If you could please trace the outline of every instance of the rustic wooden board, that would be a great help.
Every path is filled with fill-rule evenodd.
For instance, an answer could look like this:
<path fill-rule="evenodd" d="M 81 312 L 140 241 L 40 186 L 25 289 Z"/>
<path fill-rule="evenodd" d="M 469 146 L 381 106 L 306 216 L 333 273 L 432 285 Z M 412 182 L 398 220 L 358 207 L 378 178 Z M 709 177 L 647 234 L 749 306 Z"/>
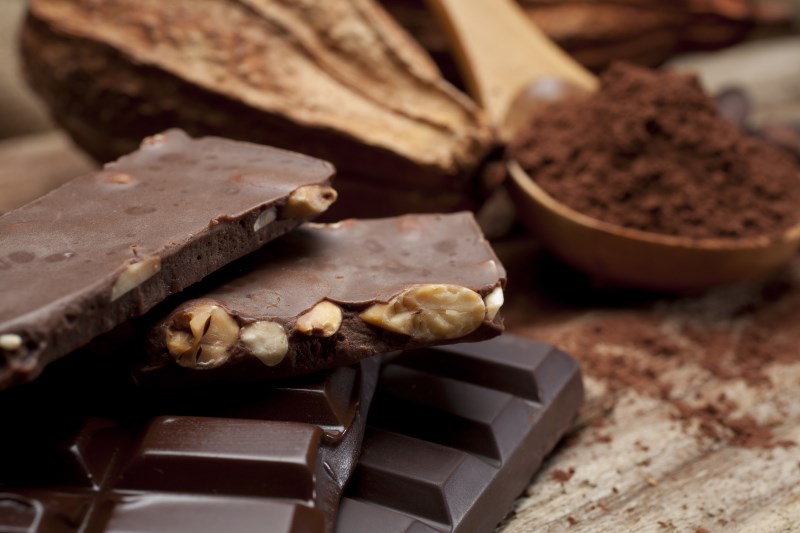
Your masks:
<path fill-rule="evenodd" d="M 596 286 L 548 258 L 529 240 L 500 243 L 497 248 L 509 270 L 509 304 L 506 309 L 507 322 L 512 332 L 553 343 L 593 364 L 605 357 L 624 356 L 665 369 L 652 382 L 672 384 L 668 399 L 625 388 L 614 390 L 606 380 L 586 376 L 587 401 L 569 440 L 558 449 L 532 483 L 500 530 L 504 533 L 565 530 L 581 532 L 644 531 L 798 531 L 800 521 L 800 445 L 746 448 L 729 442 L 731 431 L 721 426 L 719 438 L 707 438 L 699 426 L 701 418 L 676 419 L 675 399 L 684 399 L 695 404 L 714 403 L 724 394 L 738 405 L 732 417 L 750 414 L 771 433 L 773 442 L 784 440 L 800 443 L 800 260 L 771 278 L 694 297 L 634 297 L 629 305 L 616 305 L 612 290 Z M 696 363 L 659 364 L 658 335 L 695 353 L 702 362 L 705 350 L 716 349 L 682 336 L 686 325 L 713 331 L 715 342 L 727 341 L 726 351 L 746 347 L 754 316 L 747 315 L 750 303 L 762 306 L 756 315 L 774 312 L 786 319 L 777 320 L 770 332 L 787 351 L 763 371 L 773 383 L 748 384 L 741 378 L 725 379 Z M 598 327 L 638 330 L 639 325 L 654 333 L 651 351 L 646 343 L 634 346 L 615 334 L 601 333 L 587 340 L 587 333 Z M 764 288 L 775 284 L 783 288 L 774 301 L 764 302 Z"/>

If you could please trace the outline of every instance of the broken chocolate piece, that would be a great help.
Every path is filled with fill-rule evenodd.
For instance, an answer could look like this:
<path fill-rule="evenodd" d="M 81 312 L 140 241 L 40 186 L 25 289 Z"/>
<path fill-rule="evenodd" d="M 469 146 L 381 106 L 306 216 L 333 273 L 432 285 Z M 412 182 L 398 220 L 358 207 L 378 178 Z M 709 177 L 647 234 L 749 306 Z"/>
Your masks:
<path fill-rule="evenodd" d="M 548 454 L 570 426 L 584 397 L 578 362 L 551 346 L 507 334 L 491 341 L 407 352 L 385 364 L 378 386 L 359 463 L 347 487 L 337 520 L 337 531 L 344 533 L 459 532 L 492 533 Z"/>
<path fill-rule="evenodd" d="M 36 533 L 92 531 L 181 532 L 332 532 L 341 492 L 355 465 L 380 364 L 379 358 L 272 386 L 211 387 L 174 393 L 136 388 L 118 362 L 87 357 L 66 358 L 51 366 L 36 382 L 0 394 L 0 421 L 3 425 L 3 438 L 0 442 L 0 530 Z"/>
<path fill-rule="evenodd" d="M 177 129 L 145 139 L 140 150 L 109 164 L 97 173 L 80 177 L 27 205 L 0 217 L 2 244 L 0 264 L 0 388 L 33 379 L 44 366 L 118 324 L 143 313 L 167 297 L 300 224 L 335 200 L 336 194 L 328 183 L 335 169 L 324 161 L 277 149 L 216 138 L 192 139 Z"/>
<path fill-rule="evenodd" d="M 148 343 L 149 360 L 141 366 L 142 378 L 173 385 L 226 378 L 257 379 L 297 375 L 352 363 L 364 357 L 391 351 L 453 342 L 481 340 L 500 334 L 503 325 L 497 313 L 503 301 L 505 271 L 469 213 L 446 215 L 415 215 L 373 220 L 349 220 L 333 224 L 308 224 L 231 266 L 181 296 L 165 304 L 167 316 L 150 329 Z"/>

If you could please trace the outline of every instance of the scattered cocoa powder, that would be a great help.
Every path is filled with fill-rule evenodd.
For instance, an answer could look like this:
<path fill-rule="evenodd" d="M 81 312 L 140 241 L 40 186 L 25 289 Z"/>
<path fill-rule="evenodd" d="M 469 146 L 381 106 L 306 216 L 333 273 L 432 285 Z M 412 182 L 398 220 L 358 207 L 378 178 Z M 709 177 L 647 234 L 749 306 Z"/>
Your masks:
<path fill-rule="evenodd" d="M 668 401 L 675 409 L 675 418 L 685 425 L 696 424 L 703 437 L 747 448 L 768 448 L 793 445 L 788 441 L 775 440 L 770 427 L 759 423 L 750 416 L 736 416 L 737 403 L 721 395 L 709 401 L 696 403 L 673 397 L 671 393 L 674 385 L 665 378 L 665 373 L 685 365 L 697 364 L 721 380 L 741 379 L 752 385 L 770 387 L 769 377 L 763 371 L 770 363 L 800 361 L 800 331 L 791 336 L 775 335 L 770 318 L 800 319 L 800 285 L 783 300 L 751 306 L 746 311 L 736 310 L 731 318 L 708 316 L 703 318 L 685 309 L 686 301 L 678 301 L 662 307 L 643 317 L 622 313 L 604 317 L 603 322 L 574 330 L 570 349 L 579 356 L 584 372 L 606 382 L 612 394 L 630 389 Z M 666 320 L 676 335 L 693 340 L 692 344 L 679 346 L 662 331 Z M 770 293 L 769 283 L 761 289 Z M 792 312 L 788 315 L 781 315 L 781 310 Z"/>
<path fill-rule="evenodd" d="M 611 416 L 616 399 L 630 391 L 664 401 L 672 407 L 675 420 L 697 437 L 748 448 L 788 447 L 795 443 L 777 438 L 773 431 L 780 418 L 755 419 L 746 415 L 735 395 L 742 385 L 754 393 L 768 399 L 772 385 L 770 370 L 779 365 L 798 365 L 800 357 L 800 255 L 780 271 L 765 279 L 714 290 L 695 296 L 649 295 L 594 286 L 591 278 L 578 276 L 536 249 L 497 246 L 515 289 L 509 291 L 504 313 L 509 330 L 555 344 L 578 358 L 584 374 L 603 382 L 606 393 L 590 406 L 595 411 L 583 413 L 591 420 L 575 438 L 588 438 L 592 443 L 598 427 Z M 645 445 L 633 443 L 636 450 L 643 451 Z M 680 373 L 694 367 L 700 371 Z"/>
<path fill-rule="evenodd" d="M 739 127 L 718 115 L 713 99 L 706 95 L 694 77 L 616 63 L 602 75 L 599 91 L 585 99 L 569 99 L 538 113 L 530 125 L 509 148 L 510 153 L 547 192 L 563 203 L 594 218 L 645 231 L 698 238 L 737 238 L 776 234 L 797 223 L 800 209 L 800 166 L 789 152 L 743 133 Z"/>

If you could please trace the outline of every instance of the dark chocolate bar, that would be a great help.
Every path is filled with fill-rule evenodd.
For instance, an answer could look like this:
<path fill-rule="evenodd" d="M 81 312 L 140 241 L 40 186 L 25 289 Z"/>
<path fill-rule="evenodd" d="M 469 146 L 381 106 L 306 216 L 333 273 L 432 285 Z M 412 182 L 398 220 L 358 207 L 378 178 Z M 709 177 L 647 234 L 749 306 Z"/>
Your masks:
<path fill-rule="evenodd" d="M 344 484 L 353 470 L 363 436 L 366 414 L 378 375 L 379 357 L 366 360 L 353 367 L 344 367 L 289 382 L 254 384 L 173 391 L 154 391 L 134 386 L 118 367 L 88 355 L 58 361 L 33 383 L 0 393 L 0 423 L 4 429 L 0 445 L 0 531 L 36 533 L 66 532 L 214 532 L 331 532 Z"/>
<path fill-rule="evenodd" d="M 282 150 L 216 138 L 192 139 L 177 129 L 145 139 L 140 150 L 107 165 L 97 173 L 77 178 L 31 203 L 0 218 L 0 388 L 34 378 L 44 366 L 126 320 L 142 314 L 167 297 L 325 210 L 337 196 L 328 183 L 335 169 L 324 161 Z"/>
<path fill-rule="evenodd" d="M 148 361 L 142 365 L 142 378 L 157 380 L 163 385 L 242 377 L 258 379 L 297 375 L 348 364 L 372 355 L 439 344 L 481 340 L 498 335 L 503 330 L 498 311 L 502 304 L 505 271 L 469 212 L 445 215 L 414 215 L 372 220 L 348 220 L 332 224 L 308 224 L 224 270 L 191 291 L 176 297 L 183 303 L 169 305 L 168 315 L 153 327 L 149 335 Z"/>
<path fill-rule="evenodd" d="M 358 466 L 347 487 L 337 521 L 338 533 L 462 532 L 492 532 L 527 485 L 544 458 L 570 426 L 584 396 L 578 362 L 551 346 L 509 335 L 485 342 L 406 352 L 384 367 L 369 417 L 369 424 Z"/>

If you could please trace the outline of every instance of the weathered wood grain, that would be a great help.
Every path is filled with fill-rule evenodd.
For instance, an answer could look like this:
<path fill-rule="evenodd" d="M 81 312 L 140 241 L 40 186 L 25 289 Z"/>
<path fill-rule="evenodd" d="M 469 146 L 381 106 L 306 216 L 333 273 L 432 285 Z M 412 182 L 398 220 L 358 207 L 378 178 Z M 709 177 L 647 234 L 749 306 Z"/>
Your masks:
<path fill-rule="evenodd" d="M 627 306 L 614 304 L 606 287 L 597 287 L 545 257 L 533 242 L 522 240 L 498 245 L 501 258 L 509 269 L 509 305 L 505 311 L 511 331 L 558 345 L 580 358 L 622 355 L 647 362 L 664 356 L 648 348 L 601 336 L 594 345 L 587 341 L 584 334 L 596 326 L 636 328 L 640 324 L 679 344 L 687 323 L 713 331 L 716 339 L 731 341 L 730 350 L 739 349 L 753 331 L 735 312 L 749 303 L 786 309 L 785 319 L 776 321 L 770 332 L 775 338 L 786 338 L 791 352 L 762 370 L 772 383 L 748 384 L 745 379 L 721 377 L 700 364 L 705 350 L 715 349 L 684 338 L 684 346 L 697 352 L 697 363 L 664 365 L 664 373 L 653 377 L 653 381 L 672 385 L 667 397 L 611 386 L 606 380 L 586 376 L 587 402 L 572 434 L 531 483 L 526 495 L 518 501 L 515 511 L 498 530 L 504 533 L 538 532 L 679 531 L 796 531 L 800 524 L 800 445 L 746 448 L 729 443 L 730 429 L 720 428 L 720 438 L 705 437 L 697 419 L 677 417 L 676 399 L 696 405 L 718 402 L 722 395 L 738 404 L 732 416 L 750 415 L 772 433 L 773 441 L 800 441 L 800 343 L 795 342 L 800 325 L 800 312 L 794 303 L 800 300 L 800 257 L 788 269 L 773 276 L 790 282 L 792 287 L 773 302 L 759 301 L 761 288 L 777 281 L 766 279 L 693 297 L 640 297 Z M 559 481 L 556 474 L 575 469 L 569 481 Z M 573 292 L 562 284 L 579 281 Z"/>

